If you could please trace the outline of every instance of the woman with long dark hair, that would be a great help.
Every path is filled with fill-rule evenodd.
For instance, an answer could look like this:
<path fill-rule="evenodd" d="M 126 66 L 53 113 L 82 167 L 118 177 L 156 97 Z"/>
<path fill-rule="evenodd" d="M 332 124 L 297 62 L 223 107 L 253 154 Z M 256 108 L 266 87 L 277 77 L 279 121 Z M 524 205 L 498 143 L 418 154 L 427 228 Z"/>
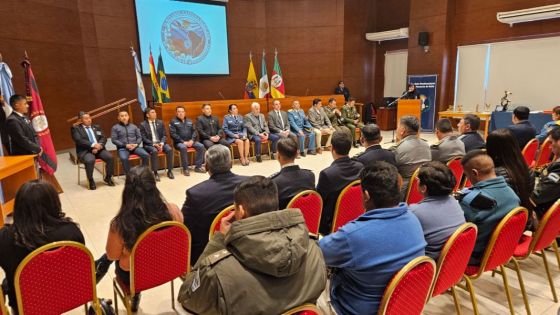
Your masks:
<path fill-rule="evenodd" d="M 4 226 L 0 231 L 0 266 L 6 274 L 5 281 L 9 298 L 9 303 L 13 310 L 13 314 L 18 314 L 14 283 L 16 270 L 21 261 L 34 250 L 44 245 L 58 241 L 74 241 L 85 244 L 84 237 L 77 224 L 64 214 L 58 194 L 52 185 L 44 181 L 34 180 L 23 184 L 16 194 L 13 215 L 13 224 Z"/>

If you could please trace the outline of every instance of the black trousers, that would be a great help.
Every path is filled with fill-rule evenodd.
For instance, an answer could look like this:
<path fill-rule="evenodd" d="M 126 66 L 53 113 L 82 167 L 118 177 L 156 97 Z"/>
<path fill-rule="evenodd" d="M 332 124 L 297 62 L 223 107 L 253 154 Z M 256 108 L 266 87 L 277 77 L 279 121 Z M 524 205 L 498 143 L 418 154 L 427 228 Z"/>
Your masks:
<path fill-rule="evenodd" d="M 159 168 L 158 157 L 158 149 L 152 146 L 144 146 L 144 149 L 150 154 L 152 171 L 157 172 Z M 167 144 L 164 144 L 162 150 L 166 155 L 167 165 L 168 170 L 170 173 L 173 169 L 173 151 L 171 147 Z"/>
<path fill-rule="evenodd" d="M 207 149 L 216 144 L 221 144 L 229 148 L 230 146 L 230 145 L 224 138 L 220 138 L 220 140 L 216 143 L 212 142 L 211 140 L 207 139 L 201 141 L 205 147 Z"/>
<path fill-rule="evenodd" d="M 113 155 L 104 149 L 96 153 L 98 154 L 93 154 L 92 152 L 88 152 L 83 155 L 80 159 L 85 166 L 86 173 L 88 180 L 93 180 L 93 175 L 94 167 L 96 159 L 102 159 L 105 163 L 105 173 L 106 178 L 112 177 L 114 168 L 113 159 Z"/>

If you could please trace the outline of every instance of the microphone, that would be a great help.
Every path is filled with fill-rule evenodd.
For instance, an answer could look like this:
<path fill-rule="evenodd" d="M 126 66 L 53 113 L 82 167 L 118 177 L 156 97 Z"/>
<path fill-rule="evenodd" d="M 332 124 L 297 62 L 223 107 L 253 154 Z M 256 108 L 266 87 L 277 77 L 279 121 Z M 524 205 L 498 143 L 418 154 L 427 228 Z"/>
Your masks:
<path fill-rule="evenodd" d="M 219 92 L 218 90 L 218 94 L 224 101 L 225 99 L 225 98 L 220 90 Z"/>

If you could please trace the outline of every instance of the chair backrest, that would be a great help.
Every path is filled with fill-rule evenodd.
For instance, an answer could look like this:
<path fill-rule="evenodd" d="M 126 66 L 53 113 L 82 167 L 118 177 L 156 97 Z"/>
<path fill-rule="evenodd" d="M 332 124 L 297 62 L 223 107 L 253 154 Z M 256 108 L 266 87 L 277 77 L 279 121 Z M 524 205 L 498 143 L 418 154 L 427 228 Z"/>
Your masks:
<path fill-rule="evenodd" d="M 522 151 L 522 154 L 528 166 L 532 166 L 533 163 L 535 159 L 535 156 L 539 147 L 539 143 L 537 139 L 531 139 L 525 146 Z"/>
<path fill-rule="evenodd" d="M 98 306 L 97 302 L 94 261 L 91 252 L 82 244 L 70 241 L 61 241 L 45 245 L 33 251 L 20 263 L 16 271 L 15 280 L 15 288 L 19 314 L 40 314 L 49 315 L 62 314 L 92 301 Z"/>
<path fill-rule="evenodd" d="M 447 166 L 449 167 L 453 174 L 456 180 L 456 184 L 454 188 L 454 192 L 458 190 L 460 186 L 464 171 L 461 162 L 462 157 L 455 157 L 453 158 L 447 162 Z"/>
<path fill-rule="evenodd" d="M 551 140 L 547 138 L 543 143 L 540 148 L 540 150 L 538 156 L 536 160 L 535 167 L 541 167 L 551 162 L 552 150 L 552 144 Z"/>
<path fill-rule="evenodd" d="M 130 265 L 130 287 L 131 295 L 160 285 L 171 281 L 188 272 L 190 268 L 191 236 L 190 232 L 182 223 L 171 221 L 167 221 L 155 225 L 149 228 L 139 236 L 131 252 Z"/>
<path fill-rule="evenodd" d="M 419 168 L 417 169 L 416 169 L 411 178 L 409 182 L 407 190 L 406 199 L 405 199 L 407 204 L 414 204 L 419 202 L 423 200 L 424 196 L 420 193 L 418 185 L 419 183 L 418 173 L 420 168 Z"/>
<path fill-rule="evenodd" d="M 547 247 L 551 245 L 558 235 L 560 231 L 560 199 L 553 204 L 540 220 L 538 228 L 536 232 L 534 233 L 532 241 L 531 241 L 529 253 L 542 250 Z"/>
<path fill-rule="evenodd" d="M 288 203 L 287 208 L 296 208 L 300 209 L 302 213 L 306 223 L 308 229 L 310 233 L 316 236 L 319 234 L 319 228 L 321 217 L 322 210 L 323 206 L 323 202 L 321 196 L 316 191 L 310 190 L 306 190 L 299 193 Z"/>
<path fill-rule="evenodd" d="M 9 315 L 8 310 L 5 304 L 4 294 L 1 287 L 0 288 L 0 315 Z"/>
<path fill-rule="evenodd" d="M 403 267 L 392 279 L 387 286 L 384 293 L 378 312 L 379 315 L 399 315 L 403 314 L 412 315 L 420 315 L 427 300 L 434 277 L 436 269 L 434 261 L 430 258 L 426 256 L 422 256 L 416 258 Z"/>
<path fill-rule="evenodd" d="M 230 205 L 221 211 L 220 212 L 214 219 L 211 225 L 209 233 L 209 240 L 213 235 L 220 230 L 221 223 L 221 219 L 226 216 L 232 211 L 234 211 L 234 205 Z"/>
<path fill-rule="evenodd" d="M 339 195 L 336 203 L 331 232 L 335 232 L 347 223 L 357 218 L 365 212 L 362 199 L 362 194 L 360 180 L 356 180 L 345 187 Z"/>
<path fill-rule="evenodd" d="M 281 315 L 320 315 L 322 314 L 318 307 L 312 304 L 307 304 L 291 309 Z"/>
<path fill-rule="evenodd" d="M 526 223 L 528 219 L 528 211 L 522 207 L 515 208 L 506 215 L 495 228 L 489 241 L 486 247 L 478 273 L 479 274 L 485 271 L 493 270 L 497 267 L 506 263 L 510 260 L 525 228 Z"/>
<path fill-rule="evenodd" d="M 466 223 L 462 225 L 452 234 L 443 247 L 437 262 L 437 273 L 432 290 L 431 297 L 434 297 L 443 293 L 456 284 L 462 279 L 465 270 L 467 266 L 475 244 L 477 236 L 477 227 L 471 223 Z"/>

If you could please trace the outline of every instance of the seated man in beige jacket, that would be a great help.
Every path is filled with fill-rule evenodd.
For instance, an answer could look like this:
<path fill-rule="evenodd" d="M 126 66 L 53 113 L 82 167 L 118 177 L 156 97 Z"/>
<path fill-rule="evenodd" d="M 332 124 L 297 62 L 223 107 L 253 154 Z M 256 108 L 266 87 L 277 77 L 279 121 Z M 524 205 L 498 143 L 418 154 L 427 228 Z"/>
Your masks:
<path fill-rule="evenodd" d="M 328 138 L 325 144 L 325 148 L 330 148 L 332 135 L 335 131 L 330 120 L 324 111 L 322 107 L 322 102 L 320 98 L 314 99 L 311 107 L 308 112 L 308 119 L 313 128 L 315 135 L 317 153 L 321 153 L 322 150 L 321 147 L 322 136 L 327 134 Z"/>

